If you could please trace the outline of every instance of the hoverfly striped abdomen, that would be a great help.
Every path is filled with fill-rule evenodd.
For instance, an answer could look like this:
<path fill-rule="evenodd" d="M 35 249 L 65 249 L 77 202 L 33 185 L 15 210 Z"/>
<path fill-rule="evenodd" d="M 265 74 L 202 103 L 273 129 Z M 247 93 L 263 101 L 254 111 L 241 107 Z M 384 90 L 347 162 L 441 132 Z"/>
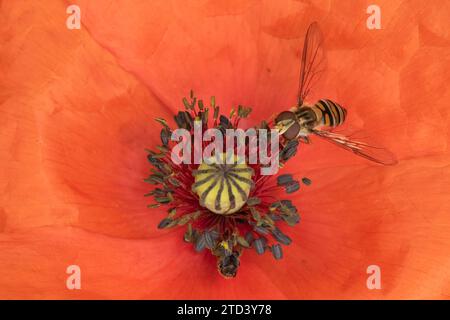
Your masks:
<path fill-rule="evenodd" d="M 318 119 L 317 124 L 320 125 L 333 128 L 338 126 L 344 123 L 346 117 L 347 111 L 343 107 L 336 103 L 328 99 L 321 99 L 315 104 L 311 107 L 314 111 Z"/>

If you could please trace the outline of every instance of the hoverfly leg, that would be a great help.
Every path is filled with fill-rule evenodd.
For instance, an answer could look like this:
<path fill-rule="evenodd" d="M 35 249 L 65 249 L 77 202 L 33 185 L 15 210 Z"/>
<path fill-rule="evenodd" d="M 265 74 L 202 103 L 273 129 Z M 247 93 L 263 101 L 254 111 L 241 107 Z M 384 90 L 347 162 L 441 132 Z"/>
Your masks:
<path fill-rule="evenodd" d="M 304 136 L 300 136 L 299 139 L 302 143 L 309 144 L 310 144 L 310 140 L 309 137 Z"/>

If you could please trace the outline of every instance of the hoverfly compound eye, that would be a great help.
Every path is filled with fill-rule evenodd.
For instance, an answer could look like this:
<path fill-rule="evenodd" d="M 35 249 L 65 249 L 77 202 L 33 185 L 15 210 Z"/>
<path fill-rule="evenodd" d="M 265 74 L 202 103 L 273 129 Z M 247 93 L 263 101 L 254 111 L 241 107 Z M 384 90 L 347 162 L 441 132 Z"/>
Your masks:
<path fill-rule="evenodd" d="M 293 112 L 289 111 L 284 111 L 279 114 L 275 120 L 277 126 L 282 134 L 286 139 L 291 140 L 296 138 L 300 130 L 300 126 L 298 122 L 298 120 L 296 116 Z"/>
<path fill-rule="evenodd" d="M 290 111 L 283 111 L 277 116 L 275 120 L 277 123 L 284 120 L 291 120 L 289 119 L 295 120 L 296 118 L 296 117 L 294 113 Z"/>

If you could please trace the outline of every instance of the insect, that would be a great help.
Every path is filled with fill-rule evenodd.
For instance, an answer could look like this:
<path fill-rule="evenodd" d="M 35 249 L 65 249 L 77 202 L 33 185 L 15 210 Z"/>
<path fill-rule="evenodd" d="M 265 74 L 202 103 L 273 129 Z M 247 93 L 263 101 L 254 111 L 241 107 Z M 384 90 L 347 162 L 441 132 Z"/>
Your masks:
<path fill-rule="evenodd" d="M 224 277 L 228 278 L 232 278 L 236 276 L 240 263 L 240 252 L 236 251 L 234 251 L 229 255 L 225 255 L 219 258 L 217 262 L 217 266 L 219 271 Z"/>
<path fill-rule="evenodd" d="M 288 141 L 297 140 L 306 143 L 310 143 L 309 136 L 313 134 L 326 140 L 357 155 L 378 163 L 385 165 L 394 165 L 397 161 L 395 157 L 390 151 L 383 148 L 373 146 L 361 140 L 356 138 L 351 134 L 346 134 L 335 132 L 334 129 L 342 125 L 346 119 L 347 113 L 346 109 L 337 103 L 328 99 L 322 99 L 312 105 L 306 104 L 305 101 L 312 87 L 318 80 L 320 75 L 325 69 L 325 56 L 323 46 L 323 37 L 317 22 L 314 22 L 308 27 L 305 39 L 301 58 L 301 62 L 297 105 L 287 111 L 283 111 L 275 117 L 275 127 L 284 138 Z"/>

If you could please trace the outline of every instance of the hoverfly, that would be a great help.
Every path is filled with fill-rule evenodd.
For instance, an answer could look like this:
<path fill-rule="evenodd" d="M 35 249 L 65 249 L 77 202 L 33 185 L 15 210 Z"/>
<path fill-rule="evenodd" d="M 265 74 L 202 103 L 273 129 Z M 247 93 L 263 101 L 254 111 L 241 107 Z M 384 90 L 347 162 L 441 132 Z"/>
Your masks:
<path fill-rule="evenodd" d="M 220 273 L 221 274 L 226 278 L 231 278 L 235 277 L 240 264 L 240 260 L 239 258 L 241 254 L 241 253 L 237 251 L 233 251 L 230 255 L 224 255 L 218 258 L 217 262 L 217 266 Z"/>
<path fill-rule="evenodd" d="M 312 85 L 318 81 L 318 76 L 325 70 L 325 54 L 322 46 L 323 42 L 322 34 L 316 21 L 308 27 L 302 52 L 297 105 L 287 111 L 283 111 L 275 117 L 275 127 L 279 132 L 287 141 L 298 140 L 305 143 L 309 143 L 309 136 L 313 134 L 326 140 L 357 155 L 378 163 L 386 165 L 394 165 L 397 161 L 394 155 L 386 149 L 373 146 L 365 142 L 355 139 L 352 135 L 333 132 L 333 129 L 343 124 L 346 118 L 347 112 L 344 108 L 337 103 L 328 99 L 321 99 L 313 105 L 309 105 L 304 102 L 307 97 Z"/>

